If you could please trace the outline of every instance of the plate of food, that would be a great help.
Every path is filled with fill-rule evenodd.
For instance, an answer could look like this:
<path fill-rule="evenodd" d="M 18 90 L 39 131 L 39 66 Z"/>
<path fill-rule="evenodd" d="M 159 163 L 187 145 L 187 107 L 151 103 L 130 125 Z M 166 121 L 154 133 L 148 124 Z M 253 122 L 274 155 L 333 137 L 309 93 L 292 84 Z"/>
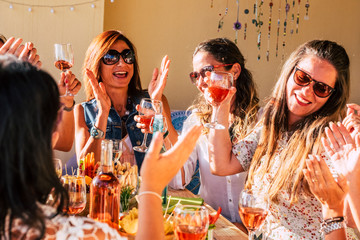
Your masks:
<path fill-rule="evenodd" d="M 134 240 L 136 236 L 136 234 L 138 230 L 138 209 L 134 207 L 129 211 L 122 216 L 119 222 L 119 231 L 120 235 L 127 237 L 130 240 Z M 170 218 L 167 214 L 164 218 L 164 229 L 165 239 L 167 240 L 171 240 L 175 239 L 173 228 L 172 216 L 170 216 Z"/>

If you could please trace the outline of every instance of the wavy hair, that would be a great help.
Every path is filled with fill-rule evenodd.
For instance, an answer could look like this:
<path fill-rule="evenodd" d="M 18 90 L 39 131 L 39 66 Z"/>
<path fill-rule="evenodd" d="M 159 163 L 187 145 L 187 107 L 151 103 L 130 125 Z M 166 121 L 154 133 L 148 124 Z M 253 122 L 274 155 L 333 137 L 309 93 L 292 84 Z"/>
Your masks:
<path fill-rule="evenodd" d="M 349 64 L 350 66 L 348 55 L 343 47 L 334 42 L 321 40 L 314 40 L 305 43 L 297 48 L 291 55 L 282 68 L 281 74 L 277 82 L 270 99 L 264 108 L 264 112 L 262 120 L 263 124 L 263 128 L 260 140 L 249 170 L 249 176 L 245 187 L 250 189 L 254 181 L 254 175 L 259 174 L 261 178 L 272 169 L 276 150 L 279 146 L 279 141 L 284 137 L 286 132 L 291 132 L 292 134 L 285 147 L 279 156 L 280 162 L 278 169 L 270 183 L 270 187 L 268 193 L 271 200 L 277 201 L 277 195 L 280 189 L 285 189 L 291 197 L 291 203 L 296 202 L 302 188 L 306 193 L 310 193 L 309 188 L 305 179 L 302 171 L 305 166 L 305 160 L 309 154 L 317 154 L 322 150 L 320 140 L 325 128 L 330 121 L 338 121 L 340 117 L 344 116 L 346 103 L 349 97 L 350 79 Z M 317 111 L 305 117 L 291 126 L 288 125 L 288 110 L 286 98 L 286 85 L 296 65 L 301 61 L 308 56 L 314 56 L 330 63 L 336 70 L 337 74 L 335 86 L 336 91 L 331 95 L 323 106 Z"/>
<path fill-rule="evenodd" d="M 45 204 L 49 193 L 53 190 L 56 202 L 60 202 L 57 206 L 57 215 L 61 212 L 68 199 L 66 190 L 62 186 L 54 169 L 52 146 L 52 134 L 55 129 L 60 105 L 58 88 L 56 82 L 48 73 L 37 69 L 29 63 L 18 60 L 13 56 L 0 56 L 0 101 L 2 105 L 0 123 L 0 191 L 2 195 L 0 199 L 0 236 L 8 235 L 11 240 L 11 227 L 14 219 L 20 219 L 30 228 L 38 229 L 41 234 L 41 239 L 45 232 L 45 218 L 38 203 Z M 5 234 L 6 226 L 9 226 L 9 232 Z"/>
<path fill-rule="evenodd" d="M 133 63 L 134 69 L 134 73 L 128 87 L 128 96 L 136 96 L 141 94 L 142 88 L 140 78 L 139 69 L 135 47 L 129 39 L 119 31 L 115 30 L 110 30 L 102 33 L 95 37 L 86 51 L 85 58 L 82 71 L 83 75 L 83 80 L 85 85 L 86 101 L 90 100 L 94 98 L 94 96 L 91 85 L 87 76 L 86 75 L 86 69 L 90 69 L 94 74 L 97 80 L 101 82 L 100 73 L 101 60 L 105 54 L 109 51 L 111 46 L 117 41 L 124 41 L 135 54 L 135 62 Z"/>
<path fill-rule="evenodd" d="M 237 90 L 235 94 L 235 100 L 232 107 L 232 115 L 234 120 L 232 126 L 231 134 L 232 138 L 243 138 L 253 127 L 257 119 L 258 106 L 259 100 L 255 84 L 253 80 L 251 72 L 245 67 L 245 61 L 244 57 L 235 43 L 225 38 L 214 38 L 200 43 L 196 48 L 193 55 L 194 56 L 199 52 L 206 52 L 210 54 L 219 62 L 226 64 L 232 64 L 239 63 L 241 67 L 241 72 L 239 76 L 235 81 L 235 86 Z M 200 121 L 204 124 L 210 122 L 212 113 L 212 108 L 210 104 L 206 103 L 204 96 L 200 94 L 194 105 L 189 108 L 198 110 L 196 114 L 200 117 Z M 226 66 L 225 69 L 230 70 L 232 66 Z M 204 130 L 208 132 L 208 129 Z"/>

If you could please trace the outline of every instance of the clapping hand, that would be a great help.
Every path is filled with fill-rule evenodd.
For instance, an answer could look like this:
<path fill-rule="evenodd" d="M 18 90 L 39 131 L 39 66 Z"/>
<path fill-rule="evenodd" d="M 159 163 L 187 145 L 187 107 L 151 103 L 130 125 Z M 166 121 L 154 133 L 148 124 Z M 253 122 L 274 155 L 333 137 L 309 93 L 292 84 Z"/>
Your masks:
<path fill-rule="evenodd" d="M 360 134 L 360 106 L 356 104 L 347 104 L 348 109 L 347 111 L 347 115 L 342 122 L 342 123 L 350 133 L 352 136 L 353 138 L 356 134 Z"/>
<path fill-rule="evenodd" d="M 86 75 L 89 79 L 89 83 L 91 84 L 93 91 L 93 93 L 97 101 L 97 105 L 99 109 L 99 112 L 109 112 L 111 107 L 111 100 L 106 91 L 105 85 L 101 82 L 98 82 L 98 81 L 92 71 L 88 69 L 86 69 Z"/>
<path fill-rule="evenodd" d="M 6 42 L 0 49 L 0 55 L 8 54 L 12 54 L 19 58 L 19 59 L 30 62 L 33 65 L 39 69 L 40 69 L 42 65 L 39 55 L 37 55 L 37 50 L 38 49 L 34 48 L 33 43 L 29 42 L 25 43 L 25 45 L 21 45 L 22 41 L 22 39 L 21 38 L 15 39 L 14 37 L 10 37 Z"/>
<path fill-rule="evenodd" d="M 160 74 L 159 75 L 159 70 L 156 68 L 154 69 L 152 79 L 148 87 L 148 91 L 150 95 L 151 98 L 157 100 L 161 100 L 163 93 L 163 91 L 166 85 L 170 62 L 167 55 L 162 59 L 162 61 L 160 70 Z"/>

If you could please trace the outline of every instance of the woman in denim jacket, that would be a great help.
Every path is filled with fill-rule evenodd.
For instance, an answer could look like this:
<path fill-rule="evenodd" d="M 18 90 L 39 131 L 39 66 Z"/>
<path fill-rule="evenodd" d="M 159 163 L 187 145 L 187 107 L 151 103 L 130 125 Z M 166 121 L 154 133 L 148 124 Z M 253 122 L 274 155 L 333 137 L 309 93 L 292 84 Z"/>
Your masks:
<path fill-rule="evenodd" d="M 144 136 L 136 126 L 134 118 L 137 112 L 135 106 L 140 103 L 141 99 L 150 97 L 154 99 L 162 100 L 164 105 L 164 112 L 170 116 L 170 109 L 166 99 L 162 92 L 165 86 L 170 62 L 166 55 L 163 59 L 159 75 L 157 69 L 154 70 L 153 77 L 150 83 L 148 91 L 142 89 L 140 79 L 138 64 L 134 46 L 128 38 L 119 31 L 111 30 L 99 34 L 91 43 L 86 53 L 83 69 L 86 97 L 86 101 L 76 106 L 75 111 L 75 119 L 76 151 L 78 159 L 84 157 L 87 153 L 94 152 L 95 156 L 95 161 L 100 161 L 101 143 L 101 139 L 123 139 L 129 144 L 128 149 L 132 150 L 132 146 L 140 145 Z M 145 154 L 137 152 L 135 152 L 135 156 L 138 167 L 140 168 Z M 148 145 L 151 140 L 151 135 L 148 139 Z"/>

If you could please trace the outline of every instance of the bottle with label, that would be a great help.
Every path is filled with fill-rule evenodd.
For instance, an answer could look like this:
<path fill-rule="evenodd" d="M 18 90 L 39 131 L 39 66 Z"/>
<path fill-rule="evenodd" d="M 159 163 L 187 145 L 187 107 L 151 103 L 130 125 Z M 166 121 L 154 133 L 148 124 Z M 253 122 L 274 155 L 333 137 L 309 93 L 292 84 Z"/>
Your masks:
<path fill-rule="evenodd" d="M 120 184 L 117 178 L 113 173 L 113 164 L 112 160 L 113 142 L 110 140 L 104 139 L 101 144 L 101 168 L 99 173 L 92 181 L 90 188 L 90 203 L 89 216 L 97 221 L 106 223 L 112 227 L 118 229 L 119 218 L 120 202 Z"/>

